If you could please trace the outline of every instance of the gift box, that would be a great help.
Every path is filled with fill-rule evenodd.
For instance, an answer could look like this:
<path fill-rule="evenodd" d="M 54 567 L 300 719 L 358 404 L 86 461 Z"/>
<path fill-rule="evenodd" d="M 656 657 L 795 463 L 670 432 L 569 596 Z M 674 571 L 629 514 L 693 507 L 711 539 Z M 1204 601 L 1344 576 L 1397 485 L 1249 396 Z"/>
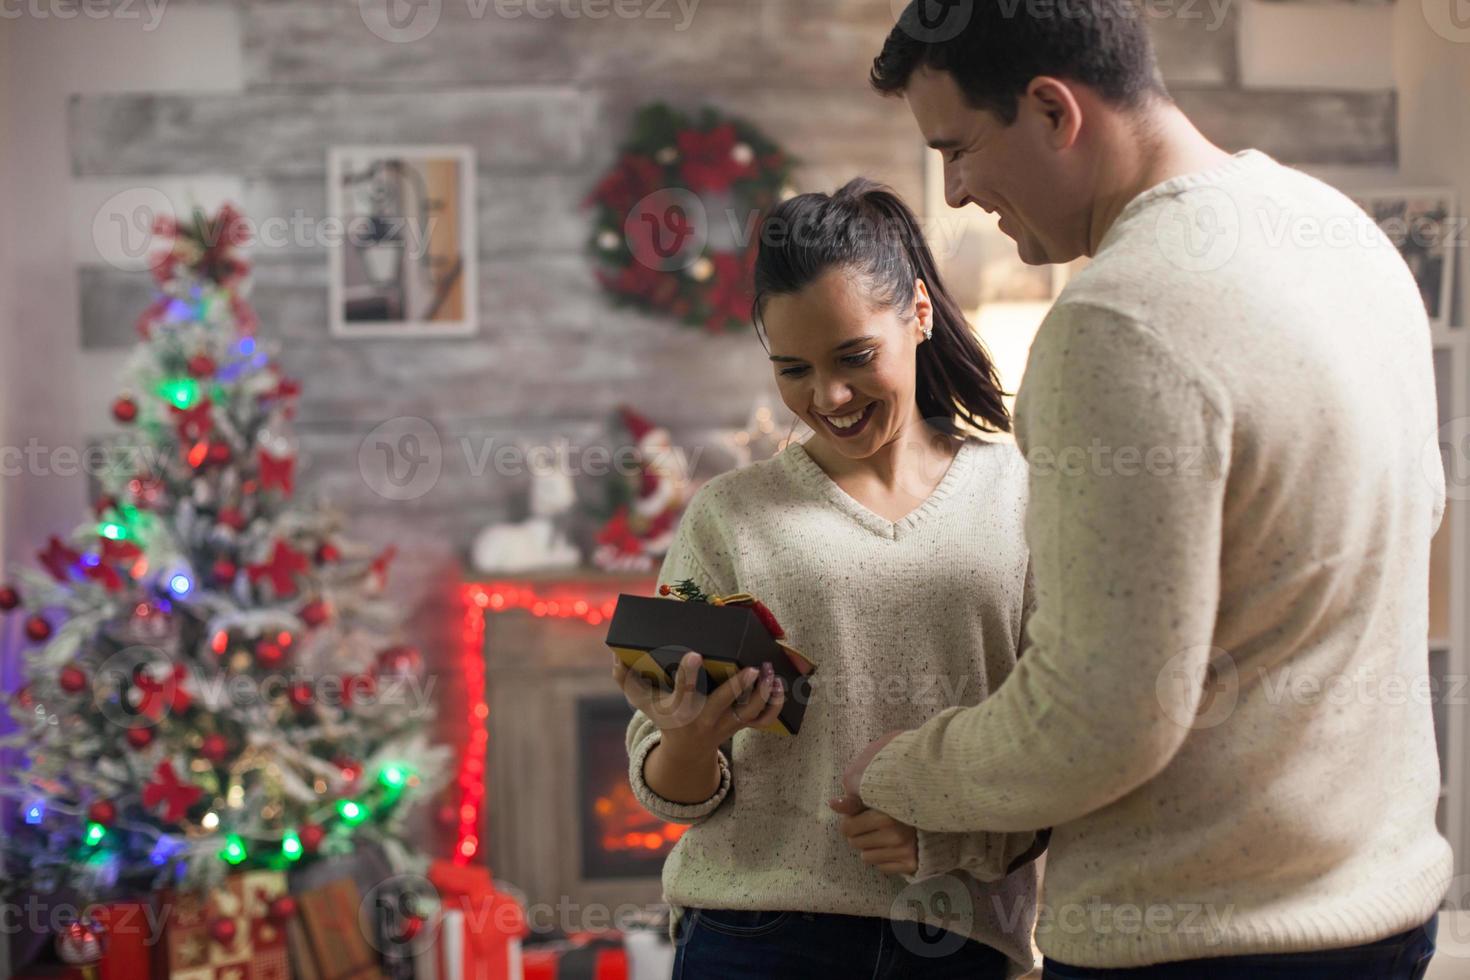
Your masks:
<path fill-rule="evenodd" d="M 369 943 L 371 923 L 363 920 L 362 896 L 352 879 L 340 878 L 298 896 L 300 929 L 293 929 L 292 946 L 299 972 L 316 980 L 382 980 L 378 954 Z"/>
<path fill-rule="evenodd" d="M 522 907 L 515 898 L 495 888 L 489 869 L 482 865 L 458 865 L 448 861 L 434 861 L 426 876 L 439 894 L 441 906 L 436 923 L 437 931 L 433 949 L 424 951 L 415 960 L 416 980 L 522 980 L 520 941 L 528 932 Z"/>
<path fill-rule="evenodd" d="M 620 594 L 604 641 L 624 665 L 667 690 L 673 690 L 673 676 L 682 657 L 693 649 L 704 659 L 695 686 L 704 694 L 744 669 L 771 662 L 775 675 L 783 681 L 787 695 L 778 718 L 760 729 L 778 735 L 797 735 L 810 695 L 811 679 L 817 666 L 785 641 L 785 633 L 764 605 L 750 595 L 706 596 L 691 581 L 663 587 L 659 598 Z"/>
<path fill-rule="evenodd" d="M 153 976 L 152 967 L 153 952 L 161 937 L 153 934 L 158 921 L 152 903 L 134 901 L 112 903 L 92 908 L 93 914 L 105 931 L 107 939 L 105 952 L 97 973 L 98 980 L 149 980 Z"/>
<path fill-rule="evenodd" d="M 163 941 L 156 945 L 152 973 L 162 980 L 292 980 L 287 947 L 286 923 L 275 919 L 270 911 L 273 900 L 286 894 L 286 877 L 280 872 L 258 871 L 231 875 L 223 884 L 206 895 L 192 892 L 165 892 L 161 897 Z"/>
<path fill-rule="evenodd" d="M 527 949 L 524 955 L 524 980 L 629 980 L 628 959 L 622 936 L 618 934 L 573 934 L 563 941 L 541 947 Z"/>

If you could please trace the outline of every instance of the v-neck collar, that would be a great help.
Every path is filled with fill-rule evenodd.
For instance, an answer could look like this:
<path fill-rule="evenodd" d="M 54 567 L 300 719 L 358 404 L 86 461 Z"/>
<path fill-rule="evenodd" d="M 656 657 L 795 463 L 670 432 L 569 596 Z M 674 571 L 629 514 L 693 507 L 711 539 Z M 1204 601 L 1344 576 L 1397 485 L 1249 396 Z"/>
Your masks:
<path fill-rule="evenodd" d="M 944 476 L 924 501 L 898 521 L 892 521 L 874 512 L 843 490 L 820 466 L 801 443 L 791 443 L 780 456 L 793 477 L 867 529 L 884 538 L 896 539 L 915 528 L 942 505 L 945 499 L 961 486 L 972 468 L 974 457 L 982 441 L 972 436 L 966 438 L 957 451 Z"/>

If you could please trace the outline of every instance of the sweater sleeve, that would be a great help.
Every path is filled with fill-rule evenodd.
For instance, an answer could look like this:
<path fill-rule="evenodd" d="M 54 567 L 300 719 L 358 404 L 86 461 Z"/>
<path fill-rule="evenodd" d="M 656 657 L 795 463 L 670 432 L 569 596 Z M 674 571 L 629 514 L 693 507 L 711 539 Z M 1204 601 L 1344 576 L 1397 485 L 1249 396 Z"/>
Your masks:
<path fill-rule="evenodd" d="M 918 828 L 916 832 L 918 849 L 918 866 L 914 874 L 902 876 L 910 883 L 955 871 L 963 871 L 983 882 L 997 881 L 1040 855 L 1049 839 L 1049 831 L 1008 833 L 928 831 Z"/>
<path fill-rule="evenodd" d="M 697 492 L 682 517 L 657 577 L 658 585 L 673 584 L 691 578 L 705 591 L 717 594 L 729 594 L 736 591 L 727 554 L 721 543 L 718 526 L 710 512 L 708 496 Z M 643 769 L 647 757 L 661 740 L 663 734 L 644 712 L 636 709 L 626 731 L 625 743 L 629 758 L 629 782 L 634 796 L 649 813 L 668 822 L 695 824 L 712 814 L 728 796 L 733 784 L 733 776 L 729 757 L 724 750 L 716 750 L 721 783 L 707 800 L 691 804 L 683 804 L 668 800 L 654 792 L 645 779 Z"/>
<path fill-rule="evenodd" d="M 1055 307 L 1037 335 L 1017 408 L 1018 440 L 1031 468 L 1026 526 L 1038 601 L 1026 627 L 1030 644 L 1014 670 L 991 696 L 976 706 L 947 708 L 921 727 L 893 738 L 865 769 L 859 789 L 864 802 L 911 824 L 937 830 L 1024 831 L 1064 824 L 1119 799 L 1160 772 L 1183 744 L 1203 697 L 1218 603 L 1223 501 L 1230 443 L 1230 420 L 1218 389 L 1203 372 L 1181 361 L 1145 326 L 1105 308 L 1074 303 Z"/>

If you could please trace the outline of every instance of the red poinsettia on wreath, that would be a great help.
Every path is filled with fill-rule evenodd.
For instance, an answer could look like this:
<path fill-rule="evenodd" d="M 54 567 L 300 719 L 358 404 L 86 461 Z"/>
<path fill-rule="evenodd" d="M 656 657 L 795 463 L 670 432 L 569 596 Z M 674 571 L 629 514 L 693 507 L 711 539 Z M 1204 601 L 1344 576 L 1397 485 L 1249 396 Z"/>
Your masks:
<path fill-rule="evenodd" d="M 752 126 L 707 108 L 692 118 L 659 103 L 638 111 L 630 139 L 614 165 L 595 186 L 585 203 L 598 211 L 589 246 L 601 284 L 621 304 L 668 315 L 713 332 L 749 324 L 753 296 L 754 234 L 762 217 L 785 193 L 794 160 Z M 716 248 L 709 239 L 710 210 L 703 201 L 718 196 L 724 214 L 718 222 L 737 231 L 734 247 Z"/>

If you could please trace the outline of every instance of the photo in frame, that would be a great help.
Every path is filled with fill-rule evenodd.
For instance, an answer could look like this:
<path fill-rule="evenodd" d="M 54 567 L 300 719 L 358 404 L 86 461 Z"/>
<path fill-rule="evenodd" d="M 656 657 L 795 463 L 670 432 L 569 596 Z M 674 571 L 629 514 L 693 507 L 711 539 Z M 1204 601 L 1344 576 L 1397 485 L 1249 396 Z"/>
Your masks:
<path fill-rule="evenodd" d="M 477 332 L 477 255 L 474 151 L 468 146 L 341 146 L 328 149 L 328 209 L 342 232 L 329 248 L 329 304 L 332 335 L 342 337 L 426 336 L 466 336 Z"/>
<path fill-rule="evenodd" d="M 1399 250 L 1418 283 L 1431 324 L 1437 328 L 1448 327 L 1452 302 L 1456 242 L 1463 234 L 1463 226 L 1457 215 L 1456 198 L 1454 189 L 1429 187 L 1350 192 L 1350 196 L 1374 221 Z"/>

